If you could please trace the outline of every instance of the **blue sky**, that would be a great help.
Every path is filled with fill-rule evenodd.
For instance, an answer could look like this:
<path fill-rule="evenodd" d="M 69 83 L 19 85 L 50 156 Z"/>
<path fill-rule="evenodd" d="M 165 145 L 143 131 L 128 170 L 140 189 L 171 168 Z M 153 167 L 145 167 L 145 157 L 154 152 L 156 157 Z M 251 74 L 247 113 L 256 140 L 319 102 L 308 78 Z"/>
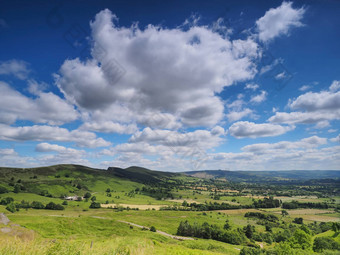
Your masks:
<path fill-rule="evenodd" d="M 336 1 L 168 1 L 74 1 L 1 1 L 0 9 L 0 166 L 28 167 L 67 163 L 81 164 L 101 168 L 112 166 L 126 167 L 136 165 L 158 170 L 175 171 L 207 169 L 248 170 L 340 169 L 340 51 L 339 47 L 340 3 Z"/>

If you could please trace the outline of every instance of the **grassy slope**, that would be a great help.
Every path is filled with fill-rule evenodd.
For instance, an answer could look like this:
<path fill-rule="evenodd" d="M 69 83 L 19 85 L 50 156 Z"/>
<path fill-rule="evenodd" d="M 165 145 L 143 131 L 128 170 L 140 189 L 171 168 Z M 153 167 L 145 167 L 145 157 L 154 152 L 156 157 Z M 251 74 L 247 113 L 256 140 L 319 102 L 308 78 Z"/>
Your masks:
<path fill-rule="evenodd" d="M 165 217 L 168 224 L 173 222 L 168 220 L 168 218 L 178 219 L 178 212 L 156 212 L 152 211 L 146 212 L 137 212 L 135 211 L 115 213 L 111 210 L 105 210 L 103 209 L 77 212 L 73 211 L 59 211 L 37 210 L 30 209 L 9 215 L 10 220 L 28 229 L 34 230 L 40 236 L 32 241 L 26 240 L 22 243 L 21 239 L 17 240 L 11 239 L 7 236 L 0 236 L 0 254 L 11 254 L 10 251 L 6 253 L 6 249 L 10 250 L 17 249 L 17 245 L 27 246 L 32 252 L 20 253 L 23 254 L 37 254 L 33 252 L 43 253 L 47 254 L 49 249 L 55 249 L 56 253 L 51 254 L 74 254 L 80 250 L 82 254 L 128 254 L 123 251 L 128 250 L 133 254 L 239 254 L 238 250 L 241 246 L 235 246 L 211 240 L 179 241 L 148 231 L 143 231 L 138 228 L 130 229 L 129 225 L 116 221 L 120 219 L 129 220 L 127 215 L 132 214 L 135 222 L 148 226 L 155 225 L 158 229 L 166 231 L 171 230 L 162 226 L 162 218 Z M 90 247 L 92 241 L 94 245 L 91 251 Z M 55 242 L 51 242 L 47 240 L 58 240 Z M 172 233 L 177 232 L 173 228 Z M 10 243 L 12 247 L 8 247 Z"/>
<path fill-rule="evenodd" d="M 26 232 L 28 237 L 33 234 L 27 230 L 32 229 L 36 234 L 35 238 L 16 238 L 0 233 L 0 254 L 77 254 L 77 250 L 84 254 L 127 254 L 127 249 L 132 254 L 238 254 L 241 247 L 210 240 L 178 241 L 147 231 L 143 231 L 136 228 L 130 229 L 127 224 L 120 223 L 116 220 L 123 220 L 146 226 L 154 226 L 158 229 L 174 235 L 181 220 L 201 223 L 206 222 L 222 226 L 228 217 L 234 228 L 244 226 L 250 223 L 256 226 L 257 231 L 264 231 L 264 227 L 256 224 L 256 220 L 244 218 L 244 212 L 236 213 L 226 212 L 227 214 L 216 212 L 207 212 L 207 216 L 200 212 L 156 211 L 128 211 L 118 212 L 108 209 L 100 209 L 96 210 L 88 209 L 91 202 L 82 202 L 70 201 L 65 211 L 36 210 L 32 209 L 24 210 L 11 214 L 5 210 L 5 206 L 0 206 L 0 212 L 5 212 L 14 223 L 19 224 L 26 228 L 17 231 Z M 174 181 L 181 180 L 189 180 L 193 178 L 180 175 L 153 171 L 136 167 L 124 169 L 111 169 L 107 171 L 74 165 L 59 165 L 50 167 L 27 169 L 18 169 L 0 168 L 0 185 L 7 187 L 11 191 L 14 187 L 7 185 L 13 176 L 16 183 L 19 178 L 29 192 L 0 194 L 0 197 L 13 197 L 17 203 L 22 200 L 31 201 L 39 201 L 45 204 L 51 201 L 60 204 L 63 200 L 58 197 L 62 194 L 71 194 L 83 195 L 87 190 L 97 197 L 97 201 L 104 203 L 107 199 L 111 203 L 142 204 L 171 204 L 175 202 L 157 200 L 148 196 L 137 194 L 132 198 L 125 195 L 130 191 L 142 187 L 145 180 L 153 182 L 161 182 L 170 178 Z M 182 198 L 194 199 L 199 202 L 212 201 L 207 191 L 202 191 L 200 195 L 190 190 L 179 190 L 173 194 Z M 251 198 L 246 197 L 234 197 L 241 204 L 247 204 L 251 202 Z M 55 197 L 51 198 L 38 195 L 41 190 L 46 190 Z M 219 202 L 232 200 L 234 196 L 221 197 Z M 112 197 L 106 197 L 106 188 L 113 190 Z M 82 189 L 76 188 L 74 184 L 82 184 Z M 92 241 L 94 246 L 89 249 Z M 32 179 L 35 174 L 38 179 Z M 297 216 L 293 215 L 287 218 L 293 218 Z"/>

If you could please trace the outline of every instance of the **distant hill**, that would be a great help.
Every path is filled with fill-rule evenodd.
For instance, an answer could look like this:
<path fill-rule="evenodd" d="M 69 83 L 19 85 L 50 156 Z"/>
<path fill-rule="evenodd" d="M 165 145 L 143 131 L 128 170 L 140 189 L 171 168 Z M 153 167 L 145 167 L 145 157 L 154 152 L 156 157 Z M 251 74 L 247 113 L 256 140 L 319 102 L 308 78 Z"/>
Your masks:
<path fill-rule="evenodd" d="M 194 171 L 182 172 L 186 175 L 194 177 L 210 179 L 226 179 L 227 181 L 238 182 L 272 182 L 293 181 L 295 180 L 304 181 L 316 179 L 340 179 L 340 171 L 324 170 L 325 171 L 317 170 L 301 170 L 279 171 L 238 171 L 216 170 L 203 170 L 201 171 Z"/>
<path fill-rule="evenodd" d="M 0 181 L 12 178 L 21 179 L 28 179 L 33 180 L 33 176 L 60 176 L 62 177 L 66 175 L 72 176 L 75 178 L 79 178 L 85 180 L 86 178 L 95 179 L 95 177 L 102 178 L 109 177 L 121 179 L 126 179 L 134 182 L 145 183 L 153 183 L 163 181 L 169 178 L 183 175 L 184 174 L 165 172 L 159 171 L 155 171 L 141 167 L 133 166 L 124 169 L 116 167 L 109 167 L 107 170 L 103 169 L 98 169 L 80 165 L 66 164 L 56 165 L 43 167 L 31 168 L 18 168 L 0 167 Z"/>
<path fill-rule="evenodd" d="M 176 173 L 164 172 L 160 171 L 156 171 L 140 167 L 134 166 L 129 167 L 124 169 L 115 167 L 110 167 L 107 169 L 108 173 L 109 173 L 116 176 L 121 178 L 125 178 L 133 181 L 145 183 L 153 183 L 168 179 L 169 178 L 179 176 L 183 174 Z"/>
<path fill-rule="evenodd" d="M 62 183 L 66 183 L 65 175 L 68 175 L 74 179 L 74 183 L 80 181 L 90 187 L 98 179 L 112 178 L 118 180 L 128 180 L 134 182 L 146 184 L 159 183 L 170 179 L 174 180 L 178 177 L 185 176 L 207 179 L 224 179 L 233 182 L 249 182 L 253 183 L 272 182 L 306 181 L 316 179 L 323 179 L 340 180 L 340 171 L 297 170 L 287 171 L 239 171 L 211 170 L 193 171 L 178 173 L 156 171 L 136 166 L 132 166 L 127 168 L 110 167 L 106 170 L 87 167 L 88 166 L 65 164 L 51 166 L 34 168 L 16 168 L 0 167 L 0 183 L 6 184 L 12 178 L 25 180 L 25 182 L 36 183 L 37 181 L 33 176 L 40 176 L 45 178 L 39 178 L 40 183 L 50 184 L 54 182 Z M 52 179 L 48 176 L 62 177 Z"/>
<path fill-rule="evenodd" d="M 67 171 L 74 172 L 91 173 L 89 174 L 95 173 L 100 174 L 104 173 L 102 169 L 98 169 L 92 168 L 86 166 L 69 164 L 59 164 L 61 165 L 56 165 L 43 167 L 31 168 L 16 168 L 4 167 L 0 167 L 0 178 L 5 178 L 9 176 L 25 176 L 40 175 L 45 176 L 54 175 L 60 171 L 67 172 Z"/>

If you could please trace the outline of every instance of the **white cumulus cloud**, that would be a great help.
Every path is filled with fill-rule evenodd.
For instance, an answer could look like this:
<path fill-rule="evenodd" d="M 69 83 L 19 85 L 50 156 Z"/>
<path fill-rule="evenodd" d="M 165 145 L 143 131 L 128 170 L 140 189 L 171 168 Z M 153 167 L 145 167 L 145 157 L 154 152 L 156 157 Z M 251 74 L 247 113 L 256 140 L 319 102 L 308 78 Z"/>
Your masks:
<path fill-rule="evenodd" d="M 295 8 L 292 6 L 292 2 L 283 2 L 280 6 L 276 8 L 272 8 L 265 13 L 265 15 L 255 22 L 257 27 L 259 39 L 264 42 L 269 41 L 281 35 L 287 35 L 292 27 L 299 27 L 303 26 L 301 20 L 305 12 L 305 8 Z"/>
<path fill-rule="evenodd" d="M 58 86 L 68 100 L 91 113 L 101 111 L 118 106 L 126 108 L 134 118 L 146 112 L 152 112 L 156 114 L 171 114 L 176 121 L 188 126 L 212 126 L 222 120 L 224 108 L 222 101 L 216 94 L 222 91 L 225 86 L 229 86 L 238 81 L 243 81 L 252 78 L 256 72 L 256 67 L 253 60 L 258 57 L 259 46 L 251 39 L 231 41 L 208 26 L 200 26 L 193 24 L 186 30 L 179 27 L 172 29 L 149 25 L 142 30 L 135 24 L 130 27 L 122 27 L 117 24 L 117 17 L 107 9 L 98 13 L 91 24 L 93 44 L 92 53 L 93 58 L 85 62 L 78 59 L 66 60 L 61 67 L 59 73 L 56 77 L 56 82 Z M 173 126 L 178 128 L 178 123 Z"/>
<path fill-rule="evenodd" d="M 235 123 L 229 128 L 229 133 L 233 136 L 237 138 L 244 138 L 248 137 L 252 138 L 263 137 L 277 136 L 285 133 L 294 129 L 294 127 L 277 125 L 268 123 L 258 124 L 252 122 L 244 121 L 240 121 Z"/>

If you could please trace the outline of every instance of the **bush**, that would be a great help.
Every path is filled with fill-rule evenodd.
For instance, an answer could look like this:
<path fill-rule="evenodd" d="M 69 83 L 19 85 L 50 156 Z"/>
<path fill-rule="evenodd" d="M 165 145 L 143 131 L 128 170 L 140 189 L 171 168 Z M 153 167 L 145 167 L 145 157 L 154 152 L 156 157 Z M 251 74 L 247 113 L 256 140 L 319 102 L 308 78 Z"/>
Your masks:
<path fill-rule="evenodd" d="M 303 224 L 303 218 L 295 218 L 293 221 L 293 223 L 299 224 Z"/>
<path fill-rule="evenodd" d="M 45 209 L 54 210 L 63 210 L 65 209 L 62 205 L 58 204 L 53 203 L 55 202 L 52 202 L 48 203 L 45 207 Z"/>
<path fill-rule="evenodd" d="M 16 208 L 14 204 L 15 203 L 11 203 L 7 205 L 6 210 L 7 210 L 13 213 L 18 210 Z"/>
<path fill-rule="evenodd" d="M 300 229 L 297 229 L 289 240 L 289 242 L 292 248 L 305 249 L 303 250 L 310 248 L 312 245 L 311 236 L 307 234 L 307 233 Z"/>
<path fill-rule="evenodd" d="M 155 232 L 156 232 L 156 228 L 153 226 L 151 226 L 150 231 Z"/>
<path fill-rule="evenodd" d="M 334 240 L 330 237 L 316 237 L 314 241 L 313 248 L 314 251 L 317 252 L 323 252 L 323 251 L 328 249 L 329 250 L 338 250 L 340 249 L 340 245 Z"/>
<path fill-rule="evenodd" d="M 37 201 L 33 201 L 31 204 L 31 207 L 34 209 L 44 209 L 45 207 L 41 202 Z"/>
<path fill-rule="evenodd" d="M 85 200 L 86 198 L 90 198 L 91 197 L 91 193 L 90 192 L 86 192 L 84 195 Z"/>
<path fill-rule="evenodd" d="M 4 187 L 0 186 L 0 194 L 6 193 L 10 192 Z"/>
<path fill-rule="evenodd" d="M 21 185 L 17 184 L 15 184 L 14 189 L 13 193 L 14 192 L 15 193 L 19 193 L 21 190 Z"/>
<path fill-rule="evenodd" d="M 0 202 L 1 205 L 7 205 L 15 201 L 14 200 L 14 199 L 10 197 L 5 197 L 7 198 L 3 198 Z"/>
<path fill-rule="evenodd" d="M 240 255 L 259 255 L 264 254 L 261 250 L 261 249 L 254 248 L 250 247 L 245 247 L 240 251 Z"/>
<path fill-rule="evenodd" d="M 231 226 L 228 219 L 227 219 L 225 223 L 223 228 L 226 230 L 232 229 L 231 228 Z"/>
<path fill-rule="evenodd" d="M 101 204 L 96 202 L 92 202 L 90 206 L 88 207 L 91 208 L 97 209 L 95 208 L 101 208 Z"/>
<path fill-rule="evenodd" d="M 230 231 L 222 230 L 219 226 L 215 225 L 210 225 L 205 221 L 202 225 L 195 223 L 192 225 L 187 221 L 182 221 L 179 226 L 177 230 L 177 235 L 188 236 L 199 237 L 197 238 L 211 239 L 227 243 L 234 244 L 240 244 L 245 243 L 246 239 L 245 234 L 240 230 Z"/>
<path fill-rule="evenodd" d="M 16 204 L 16 208 L 29 208 L 32 206 L 29 204 L 30 203 L 24 200 L 22 200 L 20 204 Z"/>
<path fill-rule="evenodd" d="M 62 205 L 68 205 L 68 202 L 67 201 L 63 201 Z"/>

